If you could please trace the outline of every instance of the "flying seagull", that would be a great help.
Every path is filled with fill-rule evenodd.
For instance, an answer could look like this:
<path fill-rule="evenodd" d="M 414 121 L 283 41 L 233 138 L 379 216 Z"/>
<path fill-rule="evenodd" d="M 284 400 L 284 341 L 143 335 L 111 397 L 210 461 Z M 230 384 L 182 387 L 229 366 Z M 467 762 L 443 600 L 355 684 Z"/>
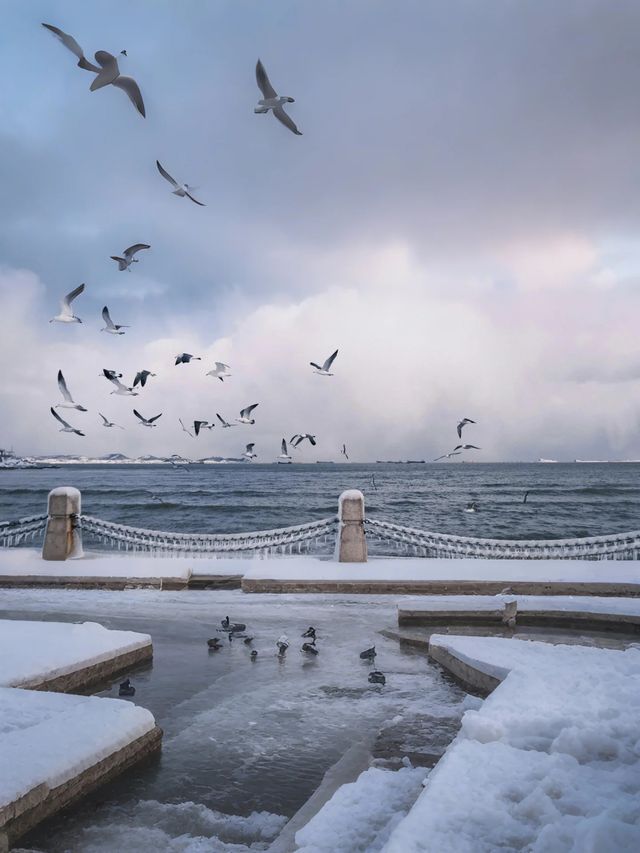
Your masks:
<path fill-rule="evenodd" d="M 78 58 L 78 67 L 93 72 L 96 76 L 90 86 L 92 92 L 111 84 L 125 92 L 139 113 L 145 118 L 146 114 L 143 99 L 138 85 L 132 77 L 121 75 L 116 57 L 107 51 L 99 50 L 95 54 L 96 65 L 87 60 L 82 49 L 76 40 L 70 35 L 50 24 L 41 23 L 49 31 Z M 121 51 L 121 55 L 127 56 L 126 51 Z"/>
<path fill-rule="evenodd" d="M 291 462 L 291 457 L 287 451 L 287 443 L 283 437 L 281 444 L 281 452 L 277 459 L 282 460 L 287 462 Z"/>
<path fill-rule="evenodd" d="M 316 446 L 316 435 L 306 434 L 296 434 L 291 438 L 289 443 L 293 445 L 296 449 L 304 440 L 308 440 L 312 446 Z"/>
<path fill-rule="evenodd" d="M 148 378 L 157 376 L 155 374 L 147 370 L 144 370 L 137 372 L 133 383 L 133 388 L 139 384 L 143 387 L 145 386 Z"/>
<path fill-rule="evenodd" d="M 109 379 L 111 382 L 114 378 L 118 379 L 123 377 L 123 374 L 122 374 L 110 369 L 103 369 L 103 371 L 99 374 L 101 377 Z"/>
<path fill-rule="evenodd" d="M 175 356 L 175 367 L 181 363 L 188 363 L 192 360 L 202 360 L 202 359 L 191 354 L 186 353 L 182 353 Z"/>
<path fill-rule="evenodd" d="M 76 434 L 80 436 L 84 436 L 85 434 L 79 430 L 74 428 L 67 422 L 62 418 L 58 414 L 53 407 L 50 408 L 51 414 L 64 426 L 59 430 L 62 432 L 72 433 Z"/>
<path fill-rule="evenodd" d="M 121 329 L 130 328 L 126 325 L 115 325 L 112 321 L 110 317 L 109 311 L 107 306 L 104 306 L 102 310 L 102 316 L 106 326 L 101 331 L 116 335 L 123 335 L 126 333 Z"/>
<path fill-rule="evenodd" d="M 528 491 L 526 491 L 524 495 L 522 503 L 525 504 L 527 503 L 528 495 L 531 493 Z"/>
<path fill-rule="evenodd" d="M 82 323 L 81 319 L 73 314 L 71 304 L 75 298 L 83 292 L 85 288 L 85 284 L 83 283 L 76 288 L 64 296 L 61 302 L 60 313 L 48 322 L 75 323 Z"/>
<path fill-rule="evenodd" d="M 230 370 L 229 365 L 219 362 L 215 362 L 215 367 L 211 370 L 205 374 L 219 379 L 223 382 L 225 377 L 230 377 L 231 375 L 228 371 Z"/>
<path fill-rule="evenodd" d="M 189 435 L 190 437 L 194 437 L 192 433 L 185 426 L 181 418 L 179 418 L 179 422 L 183 431 Z"/>
<path fill-rule="evenodd" d="M 122 396 L 137 396 L 138 392 L 133 391 L 132 387 L 128 387 L 119 381 L 117 374 L 110 370 L 104 369 L 102 374 L 115 386 L 115 390 L 110 393 Z"/>
<path fill-rule="evenodd" d="M 339 353 L 337 349 L 333 354 L 326 359 L 322 366 L 319 365 L 313 362 L 310 362 L 310 365 L 315 368 L 315 372 L 320 375 L 331 376 L 334 375 L 329 372 L 333 362 Z"/>
<path fill-rule="evenodd" d="M 207 206 L 198 200 L 192 195 L 192 191 L 196 188 L 185 183 L 181 185 L 165 170 L 158 160 L 156 160 L 157 169 L 160 173 L 174 188 L 172 193 L 180 197 L 188 197 L 193 202 L 200 206 Z"/>
<path fill-rule="evenodd" d="M 222 427 L 225 428 L 230 428 L 235 426 L 235 424 L 232 424 L 226 421 L 221 415 L 217 413 L 216 416 L 221 423 Z"/>
<path fill-rule="evenodd" d="M 460 444 L 462 445 L 457 445 L 452 452 L 452 453 L 458 450 L 467 450 L 476 449 L 480 450 L 481 448 L 478 447 L 470 444 Z"/>
<path fill-rule="evenodd" d="M 144 418 L 138 411 L 134 409 L 133 411 L 134 415 L 138 418 L 142 425 L 146 427 L 154 427 L 158 426 L 154 422 L 162 416 L 162 413 L 148 419 Z"/>
<path fill-rule="evenodd" d="M 250 443 L 246 445 L 246 449 L 242 456 L 250 460 L 257 457 L 257 454 L 254 453 L 253 450 L 255 443 Z"/>
<path fill-rule="evenodd" d="M 195 436 L 197 437 L 199 434 L 201 429 L 204 428 L 209 429 L 214 427 L 214 425 L 209 426 L 208 421 L 198 420 L 193 421 Z"/>
<path fill-rule="evenodd" d="M 111 428 L 116 427 L 121 429 L 125 429 L 123 427 L 119 425 L 114 422 L 110 422 L 102 413 L 99 413 L 99 414 L 103 421 L 103 426 L 107 428 Z"/>
<path fill-rule="evenodd" d="M 86 408 L 74 402 L 66 384 L 64 377 L 61 370 L 58 371 L 57 380 L 59 389 L 63 397 L 65 402 L 56 404 L 53 408 L 59 408 L 74 409 L 83 412 L 87 412 Z"/>
<path fill-rule="evenodd" d="M 251 418 L 250 416 L 252 412 L 259 404 L 257 403 L 249 406 L 240 411 L 240 418 L 236 418 L 236 421 L 240 423 L 245 424 L 251 425 L 255 424 L 255 419 Z"/>
<path fill-rule="evenodd" d="M 258 102 L 258 106 L 254 108 L 254 113 L 259 114 L 265 114 L 272 110 L 274 116 L 286 127 L 292 131 L 295 135 L 302 135 L 293 121 L 284 109 L 284 104 L 289 103 L 294 103 L 294 99 L 287 96 L 278 96 L 270 82 L 261 60 L 258 60 L 256 67 L 256 78 L 257 84 L 263 96 Z"/>
<path fill-rule="evenodd" d="M 124 250 L 122 257 L 118 256 L 109 256 L 114 260 L 118 262 L 119 271 L 130 270 L 131 264 L 139 262 L 139 259 L 135 258 L 134 255 L 141 250 L 149 249 L 151 245 L 145 244 L 135 244 Z"/>
<path fill-rule="evenodd" d="M 432 461 L 436 462 L 442 459 L 448 459 L 456 455 L 461 455 L 460 451 L 456 452 L 457 451 L 452 451 L 452 452 L 442 455 Z"/>
<path fill-rule="evenodd" d="M 348 461 L 349 458 L 346 448 L 346 444 L 343 444 L 342 448 L 341 453 Z"/>
<path fill-rule="evenodd" d="M 462 436 L 462 431 L 465 425 L 470 424 L 475 424 L 476 422 L 472 420 L 465 417 L 457 425 L 457 433 L 459 438 L 463 437 Z"/>

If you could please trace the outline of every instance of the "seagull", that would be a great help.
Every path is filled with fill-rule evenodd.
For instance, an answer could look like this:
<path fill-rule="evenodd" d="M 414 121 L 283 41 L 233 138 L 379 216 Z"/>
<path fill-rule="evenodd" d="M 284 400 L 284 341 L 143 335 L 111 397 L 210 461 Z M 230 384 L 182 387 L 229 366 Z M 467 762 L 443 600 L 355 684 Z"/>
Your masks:
<path fill-rule="evenodd" d="M 192 433 L 187 429 L 181 419 L 182 418 L 179 418 L 179 422 L 181 426 L 183 431 L 189 435 L 190 437 L 194 437 Z"/>
<path fill-rule="evenodd" d="M 281 444 L 281 454 L 277 458 L 286 462 L 291 462 L 291 457 L 287 451 L 287 443 L 283 437 Z"/>
<path fill-rule="evenodd" d="M 71 304 L 75 298 L 83 292 L 85 288 L 85 284 L 83 283 L 76 288 L 64 296 L 61 302 L 60 313 L 48 322 L 73 323 L 82 323 L 81 319 L 73 314 Z"/>
<path fill-rule="evenodd" d="M 453 451 L 451 452 L 443 455 L 433 460 L 435 462 L 439 461 L 442 459 L 448 459 L 456 455 L 461 455 L 460 451 L 457 452 Z"/>
<path fill-rule="evenodd" d="M 455 447 L 452 453 L 459 450 L 465 450 L 476 449 L 480 450 L 481 448 L 478 447 L 470 444 L 463 444 Z"/>
<path fill-rule="evenodd" d="M 319 365 L 313 362 L 310 362 L 310 365 L 315 368 L 315 372 L 320 375 L 330 376 L 334 375 L 329 371 L 333 362 L 338 354 L 338 349 L 333 354 L 326 359 L 322 366 Z"/>
<path fill-rule="evenodd" d="M 122 257 L 116 256 L 109 256 L 114 260 L 118 262 L 119 271 L 130 270 L 131 264 L 139 262 L 139 260 L 133 256 L 139 251 L 145 249 L 149 249 L 151 245 L 145 244 L 135 244 L 124 250 Z"/>
<path fill-rule="evenodd" d="M 174 188 L 172 193 L 180 197 L 188 197 L 193 202 L 200 206 L 207 206 L 203 203 L 198 201 L 191 193 L 195 188 L 185 183 L 181 185 L 165 170 L 158 160 L 156 160 L 157 169 L 160 173 Z"/>
<path fill-rule="evenodd" d="M 126 333 L 120 329 L 129 328 L 127 325 L 115 325 L 112 321 L 110 317 L 109 311 L 107 306 L 104 306 L 102 310 L 102 316 L 106 326 L 100 330 L 110 334 L 117 335 L 123 335 Z"/>
<path fill-rule="evenodd" d="M 207 421 L 195 420 L 193 421 L 195 435 L 196 437 L 199 435 L 201 428 L 209 428 Z"/>
<path fill-rule="evenodd" d="M 219 379 L 223 382 L 225 377 L 230 377 L 231 375 L 228 371 L 230 370 L 229 365 L 219 362 L 215 362 L 215 367 L 211 370 L 205 374 Z"/>
<path fill-rule="evenodd" d="M 462 430 L 466 424 L 475 424 L 476 422 L 472 420 L 465 417 L 457 425 L 457 433 L 459 438 L 463 437 L 462 436 Z"/>
<path fill-rule="evenodd" d="M 257 454 L 254 453 L 253 450 L 255 443 L 250 443 L 246 445 L 246 451 L 241 455 L 245 458 L 250 460 L 257 457 Z"/>
<path fill-rule="evenodd" d="M 188 363 L 192 360 L 202 360 L 202 359 L 191 354 L 186 353 L 182 353 L 175 356 L 175 367 L 181 363 Z"/>
<path fill-rule="evenodd" d="M 74 409 L 83 412 L 87 412 L 86 408 L 74 402 L 66 384 L 64 377 L 61 370 L 59 369 L 57 379 L 59 388 L 65 402 L 56 404 L 53 408 L 59 408 Z"/>
<path fill-rule="evenodd" d="M 117 374 L 110 370 L 104 369 L 102 374 L 115 386 L 115 390 L 110 393 L 122 396 L 137 396 L 138 392 L 133 391 L 132 387 L 128 387 L 119 381 Z"/>
<path fill-rule="evenodd" d="M 99 375 L 104 378 L 106 378 L 110 380 L 122 378 L 123 374 L 110 369 L 104 369 Z"/>
<path fill-rule="evenodd" d="M 316 446 L 316 436 L 309 434 L 296 434 L 290 439 L 290 443 L 297 449 L 304 440 L 308 440 L 312 446 Z"/>
<path fill-rule="evenodd" d="M 124 428 L 117 424 L 113 422 L 110 422 L 102 413 L 98 413 L 102 419 L 103 420 L 103 424 L 102 425 L 107 428 L 111 428 L 116 427 L 121 429 L 125 429 Z"/>
<path fill-rule="evenodd" d="M 217 413 L 216 416 L 221 423 L 222 427 L 225 428 L 230 428 L 235 426 L 235 424 L 232 424 L 226 421 L 221 415 Z"/>
<path fill-rule="evenodd" d="M 59 431 L 63 432 L 72 433 L 76 434 L 80 436 L 85 436 L 85 434 L 79 430 L 74 428 L 67 422 L 62 418 L 60 417 L 53 407 L 50 408 L 51 413 L 64 427 Z"/>
<path fill-rule="evenodd" d="M 342 451 L 341 449 L 341 453 L 348 461 L 349 457 L 346 449 L 346 444 L 343 444 Z"/>
<path fill-rule="evenodd" d="M 94 56 L 98 66 L 87 60 L 78 42 L 71 36 L 53 25 L 42 23 L 44 27 L 54 34 L 79 60 L 77 64 L 80 68 L 93 72 L 96 76 L 89 89 L 94 91 L 110 84 L 122 89 L 128 96 L 140 114 L 145 117 L 145 108 L 141 93 L 137 83 L 133 78 L 121 75 L 116 57 L 106 51 L 101 50 L 96 52 Z M 127 56 L 126 51 L 121 51 L 121 55 Z"/>
<path fill-rule="evenodd" d="M 530 492 L 528 491 L 526 491 L 524 495 L 522 503 L 525 504 L 527 503 L 528 496 Z"/>
<path fill-rule="evenodd" d="M 259 114 L 265 114 L 272 110 L 273 114 L 283 125 L 289 129 L 296 135 L 302 135 L 293 121 L 284 109 L 284 104 L 289 103 L 294 103 L 294 99 L 287 96 L 278 96 L 270 82 L 261 60 L 258 60 L 256 67 L 256 78 L 257 84 L 263 96 L 258 102 L 259 106 L 254 108 L 254 113 Z"/>
<path fill-rule="evenodd" d="M 143 387 L 146 385 L 147 380 L 150 376 L 154 377 L 157 375 L 147 370 L 144 370 L 137 372 L 133 383 L 133 388 L 139 384 Z"/>
<path fill-rule="evenodd" d="M 251 418 L 250 416 L 252 412 L 259 404 L 257 403 L 249 406 L 240 411 L 240 418 L 236 418 L 236 421 L 240 423 L 245 424 L 251 425 L 255 424 L 255 419 Z"/>
<path fill-rule="evenodd" d="M 138 411 L 134 409 L 133 411 L 134 415 L 138 418 L 143 426 L 148 427 L 154 427 L 158 426 L 154 422 L 162 416 L 162 413 L 159 414 L 149 419 L 144 418 Z"/>

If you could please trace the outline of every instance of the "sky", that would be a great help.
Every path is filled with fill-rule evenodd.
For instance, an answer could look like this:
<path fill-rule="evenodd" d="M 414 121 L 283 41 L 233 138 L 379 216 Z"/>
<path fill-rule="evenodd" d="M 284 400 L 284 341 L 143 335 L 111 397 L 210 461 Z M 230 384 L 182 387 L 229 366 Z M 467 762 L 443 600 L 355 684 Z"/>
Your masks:
<path fill-rule="evenodd" d="M 250 440 L 263 463 L 277 458 L 281 438 L 306 431 L 317 435 L 317 448 L 304 447 L 300 460 L 338 459 L 344 442 L 352 460 L 430 459 L 454 449 L 458 419 L 473 418 L 464 435 L 477 461 L 640 458 L 640 356 L 637 327 L 640 310 L 640 101 L 640 5 L 629 0 L 450 0 L 288 0 L 52 2 L 4 0 L 0 50 L 0 295 L 2 307 L 0 405 L 0 445 L 24 453 L 239 455 Z M 40 23 L 52 23 L 74 36 L 90 59 L 97 49 L 119 55 L 121 71 L 136 78 L 146 103 L 146 120 L 114 86 L 90 93 L 91 76 Z M 277 91 L 296 98 L 288 109 L 304 135 L 296 137 L 270 115 L 256 115 L 255 63 L 261 58 Z M 177 420 L 236 418 L 241 408 L 257 401 L 256 425 L 207 431 L 195 440 L 182 432 Z M 48 408 L 60 400 L 56 380 L 59 368 L 85 413 L 61 411 L 86 437 L 61 433 Z M 111 396 L 104 367 L 121 371 L 129 385 L 141 368 L 157 374 L 136 398 Z M 154 167 L 157 158 L 179 180 L 195 185 L 205 208 L 173 195 Z M 87 291 L 73 304 L 83 324 L 50 324 L 62 296 L 83 281 Z M 136 241 L 152 245 L 130 272 L 119 272 L 111 257 Z M 124 336 L 103 335 L 100 311 L 107 304 L 116 323 L 130 324 Z M 333 377 L 316 376 L 308 362 L 323 360 L 338 347 Z M 217 359 L 230 365 L 233 376 L 223 383 L 205 375 Z M 156 429 L 140 427 L 132 413 L 134 406 L 147 417 L 163 412 Z M 184 350 L 203 359 L 175 367 L 174 356 Z M 105 430 L 98 411 L 126 428 Z"/>

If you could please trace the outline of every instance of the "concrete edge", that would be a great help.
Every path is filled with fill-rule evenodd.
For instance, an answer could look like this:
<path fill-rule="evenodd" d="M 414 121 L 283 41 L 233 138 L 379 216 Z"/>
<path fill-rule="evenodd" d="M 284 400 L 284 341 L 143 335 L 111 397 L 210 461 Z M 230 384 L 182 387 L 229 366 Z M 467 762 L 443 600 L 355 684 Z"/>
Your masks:
<path fill-rule="evenodd" d="M 19 800 L 7 807 L 10 811 L 10 817 L 6 813 L 6 809 L 0 812 L 0 853 L 5 853 L 17 840 L 43 821 L 84 797 L 93 790 L 113 779 L 129 767 L 158 752 L 161 748 L 163 731 L 156 726 L 143 735 L 56 788 L 50 788 L 45 784 L 39 785 Z M 21 810 L 14 808 L 19 805 Z"/>
<path fill-rule="evenodd" d="M 160 578 L 156 577 L 142 578 L 101 577 L 57 576 L 30 575 L 18 576 L 0 575 L 0 588 L 57 588 L 121 590 L 133 588 L 150 588 L 173 591 L 187 589 L 190 579 L 180 578 Z"/>
<path fill-rule="evenodd" d="M 494 689 L 500 685 L 503 679 L 495 675 L 487 673 L 478 666 L 473 665 L 467 661 L 460 658 L 448 649 L 430 642 L 428 646 L 428 654 L 431 659 L 439 664 L 467 691 L 483 697 L 488 696 Z M 509 673 L 505 672 L 505 677 Z"/>
<path fill-rule="evenodd" d="M 631 614 L 601 613 L 586 611 L 540 610 L 517 610 L 516 624 L 520 626 L 568 628 L 597 631 L 609 631 L 634 635 L 640 633 L 640 615 Z M 440 627 L 444 625 L 502 625 L 502 611 L 475 610 L 431 611 L 419 611 L 405 610 L 398 606 L 398 626 Z"/>

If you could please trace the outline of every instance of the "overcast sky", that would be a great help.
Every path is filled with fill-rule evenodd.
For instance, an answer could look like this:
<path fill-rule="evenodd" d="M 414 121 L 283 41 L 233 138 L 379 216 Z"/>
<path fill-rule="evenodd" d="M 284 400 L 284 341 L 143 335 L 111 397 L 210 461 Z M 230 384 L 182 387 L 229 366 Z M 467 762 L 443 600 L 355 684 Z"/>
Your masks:
<path fill-rule="evenodd" d="M 289 0 L 49 2 L 4 2 L 0 45 L 0 294 L 2 298 L 0 444 L 24 453 L 237 455 L 253 440 L 261 462 L 275 459 L 281 437 L 307 431 L 318 434 L 318 448 L 305 450 L 302 459 L 337 459 L 344 441 L 354 460 L 434 457 L 454 448 L 456 420 L 474 418 L 464 437 L 481 448 L 477 460 L 640 458 L 640 245 L 636 238 L 640 217 L 640 3 L 622 0 L 450 0 Z M 45 20 L 72 34 L 91 58 L 96 50 L 127 51 L 120 70 L 135 77 L 144 95 L 148 118 L 139 117 L 123 92 L 111 87 L 90 93 L 91 74 L 76 67 L 73 55 L 39 24 Z M 277 90 L 296 99 L 288 109 L 304 135 L 296 137 L 269 115 L 253 115 L 258 93 L 253 69 L 260 56 Z M 256 426 L 206 432 L 196 442 L 181 432 L 177 419 L 235 418 L 243 406 L 259 401 Z M 66 413 L 86 438 L 60 433 L 48 407 L 58 401 L 57 369 L 89 413 Z M 122 370 L 128 383 L 143 367 L 157 373 L 138 398 L 111 396 L 101 368 Z M 176 178 L 196 185 L 206 208 L 175 197 L 154 168 L 157 157 Z M 82 282 L 87 290 L 74 304 L 83 325 L 50 324 L 62 295 Z M 151 244 L 131 273 L 119 271 L 110 257 L 136 241 Z M 122 338 L 100 333 L 102 305 L 108 304 L 115 322 L 132 325 Z M 334 378 L 316 377 L 307 362 L 323 360 L 338 347 Z M 223 383 L 204 375 L 217 359 L 231 364 L 233 377 Z M 156 430 L 140 427 L 131 413 L 134 405 L 147 417 L 163 412 Z M 175 368 L 172 358 L 184 350 L 204 359 Z M 125 431 L 103 429 L 97 411 L 126 427 Z"/>

